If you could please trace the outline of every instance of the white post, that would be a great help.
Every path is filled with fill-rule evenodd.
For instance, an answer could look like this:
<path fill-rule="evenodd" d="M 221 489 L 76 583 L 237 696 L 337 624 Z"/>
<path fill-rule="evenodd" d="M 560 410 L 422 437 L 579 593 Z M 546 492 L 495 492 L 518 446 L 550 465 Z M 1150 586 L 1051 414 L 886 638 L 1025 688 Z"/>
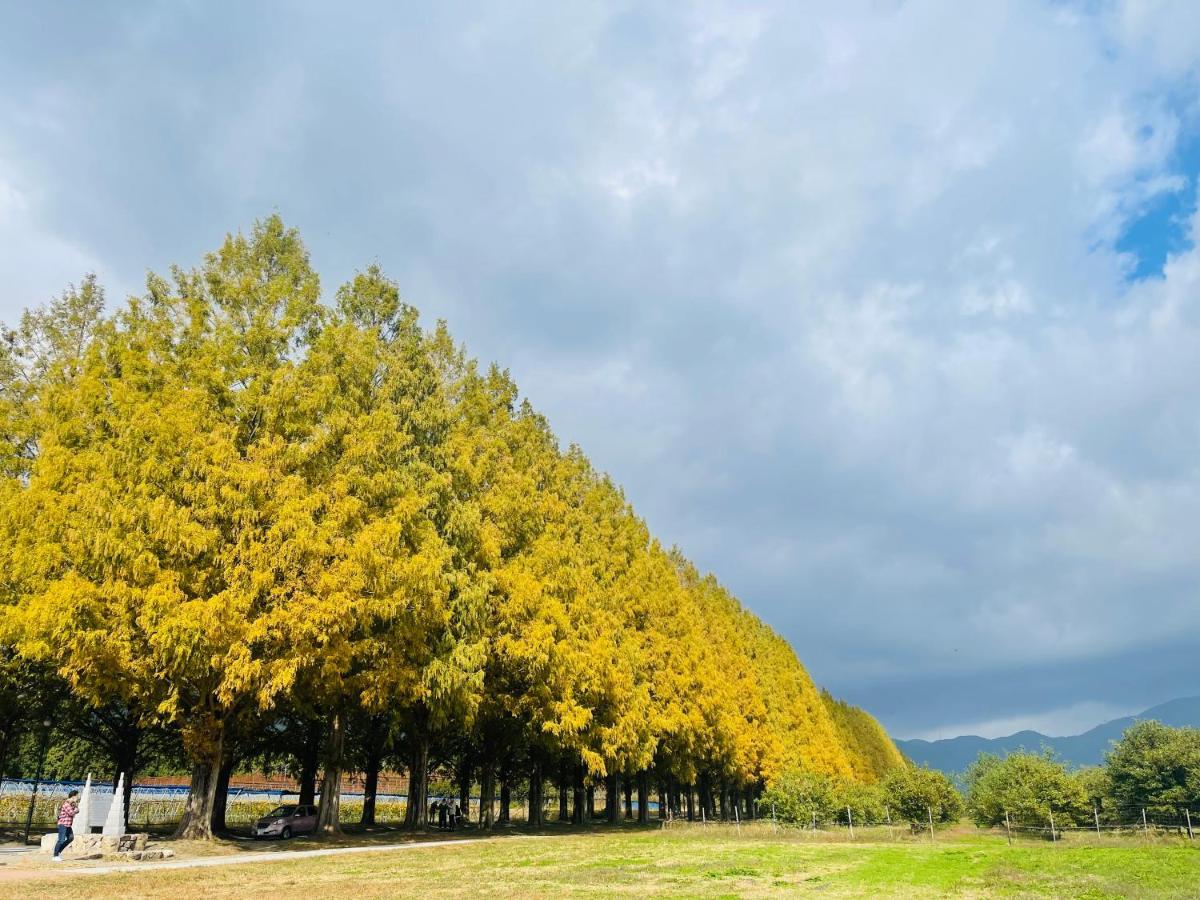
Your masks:
<path fill-rule="evenodd" d="M 739 807 L 740 803 L 736 802 L 733 805 L 735 816 L 735 822 L 738 834 L 740 835 L 740 822 Z"/>
<path fill-rule="evenodd" d="M 931 808 L 927 806 L 927 810 L 929 825 L 929 829 L 931 842 L 935 841 L 934 840 L 934 831 L 932 815 Z"/>
<path fill-rule="evenodd" d="M 851 809 L 848 805 L 846 809 L 848 821 L 849 833 L 850 837 L 853 841 L 854 835 L 852 817 Z"/>
<path fill-rule="evenodd" d="M 1189 839 L 1194 840 L 1194 836 L 1192 827 L 1190 819 L 1190 814 L 1189 810 L 1185 806 L 1185 814 L 1187 825 L 1187 830 Z"/>
<path fill-rule="evenodd" d="M 1052 842 L 1056 841 L 1056 835 L 1052 809 L 1050 809 L 1049 814 L 1052 837 Z"/>
<path fill-rule="evenodd" d="M 1096 832 L 1098 836 L 1101 834 L 1100 824 L 1098 816 L 1098 808 L 1095 804 L 1093 808 L 1094 814 Z"/>
<path fill-rule="evenodd" d="M 816 815 L 815 810 L 812 813 L 812 829 L 815 831 L 817 828 Z"/>
<path fill-rule="evenodd" d="M 1142 815 L 1144 833 L 1148 835 L 1148 826 L 1146 817 L 1146 813 L 1143 807 L 1141 811 Z"/>
<path fill-rule="evenodd" d="M 885 815 L 890 837 L 894 838 L 894 830 L 890 818 L 890 807 L 885 804 Z"/>
<path fill-rule="evenodd" d="M 80 797 L 76 820 L 80 825 L 76 829 L 81 834 L 86 835 L 91 833 L 90 829 L 92 784 L 91 773 L 89 772 L 86 777 L 85 784 Z"/>
<path fill-rule="evenodd" d="M 776 809 L 773 800 L 771 805 L 772 815 L 772 819 L 773 823 L 774 831 L 778 832 L 778 828 L 776 814 Z"/>
<path fill-rule="evenodd" d="M 124 804 L 123 773 L 120 773 L 117 784 L 114 789 L 114 797 L 104 824 L 102 831 L 103 836 L 118 839 L 125 833 L 124 814 Z"/>
<path fill-rule="evenodd" d="M 1012 843 L 1012 837 L 1010 820 L 1008 811 L 1005 809 L 1005 821 L 1006 829 L 1008 840 L 1010 847 Z"/>

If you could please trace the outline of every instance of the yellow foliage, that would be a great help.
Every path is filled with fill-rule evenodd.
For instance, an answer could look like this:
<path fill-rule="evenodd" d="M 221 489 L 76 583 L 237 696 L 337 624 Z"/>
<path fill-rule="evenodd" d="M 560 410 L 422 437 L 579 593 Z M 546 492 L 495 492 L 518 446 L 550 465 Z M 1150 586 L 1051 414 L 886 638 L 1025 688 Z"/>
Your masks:
<path fill-rule="evenodd" d="M 106 319 L 93 281 L 87 294 L 66 294 L 56 315 L 32 315 L 0 355 L 0 523 L 5 643 L 30 659 L 53 663 L 81 697 L 98 703 L 116 697 L 180 729 L 195 761 L 215 766 L 229 721 L 298 697 L 327 708 L 402 712 L 420 727 L 515 733 L 530 747 L 583 762 L 592 777 L 653 767 L 687 782 L 703 774 L 753 786 L 794 767 L 871 782 L 901 758 L 871 717 L 820 694 L 788 645 L 710 577 L 656 542 L 615 484 L 593 469 L 579 447 L 564 450 L 504 370 L 478 368 L 440 326 L 425 332 L 392 283 L 374 266 L 338 290 L 334 308 L 319 303 L 319 284 L 300 239 L 274 216 L 226 242 L 197 269 L 148 278 L 146 293 Z"/>

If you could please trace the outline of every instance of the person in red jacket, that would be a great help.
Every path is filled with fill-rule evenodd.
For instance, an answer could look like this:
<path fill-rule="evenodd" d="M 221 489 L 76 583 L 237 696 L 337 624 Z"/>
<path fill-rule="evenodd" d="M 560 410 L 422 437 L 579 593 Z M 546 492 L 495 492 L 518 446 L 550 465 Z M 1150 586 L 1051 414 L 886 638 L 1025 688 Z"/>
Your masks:
<path fill-rule="evenodd" d="M 78 812 L 79 806 L 78 802 L 79 790 L 71 790 L 66 798 L 60 806 L 57 822 L 58 828 L 58 840 L 54 848 L 53 861 L 62 862 L 61 853 L 73 840 L 73 821 Z"/>

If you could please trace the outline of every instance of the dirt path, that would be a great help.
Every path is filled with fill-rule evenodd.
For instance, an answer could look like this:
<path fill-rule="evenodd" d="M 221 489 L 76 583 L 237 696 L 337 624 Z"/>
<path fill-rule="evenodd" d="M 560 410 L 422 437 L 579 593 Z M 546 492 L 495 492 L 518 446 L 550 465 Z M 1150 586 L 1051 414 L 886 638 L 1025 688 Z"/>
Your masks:
<path fill-rule="evenodd" d="M 20 881 L 121 873 L 142 872 L 286 861 L 300 859 L 348 854 L 397 852 L 432 847 L 467 846 L 502 840 L 538 838 L 545 835 L 507 835 L 493 838 L 432 840 L 387 844 L 375 844 L 307 850 L 243 853 L 155 862 L 90 865 L 75 865 L 63 863 L 51 868 L 24 869 L 0 867 L 0 884 L 10 884 Z"/>

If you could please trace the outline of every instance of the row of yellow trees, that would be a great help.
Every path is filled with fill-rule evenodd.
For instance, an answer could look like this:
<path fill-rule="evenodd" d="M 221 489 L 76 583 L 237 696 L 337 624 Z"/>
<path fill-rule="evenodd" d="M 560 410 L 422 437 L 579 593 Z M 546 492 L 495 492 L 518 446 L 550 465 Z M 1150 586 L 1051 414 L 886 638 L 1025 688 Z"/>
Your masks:
<path fill-rule="evenodd" d="M 338 775 L 348 766 L 347 723 L 364 721 L 402 750 L 413 782 L 409 818 L 420 825 L 431 755 L 450 745 L 475 768 L 487 798 L 497 769 L 519 761 L 540 801 L 541 784 L 567 771 L 574 786 L 619 775 L 637 780 L 645 810 L 646 771 L 675 783 L 745 789 L 794 767 L 871 781 L 901 758 L 873 719 L 819 694 L 787 644 L 679 554 L 657 544 L 618 489 L 573 446 L 565 452 L 504 371 L 476 366 L 441 327 L 426 331 L 377 266 L 358 274 L 325 305 L 301 239 L 275 216 L 226 241 L 198 267 L 149 277 L 146 292 L 109 315 L 93 278 L 23 321 L 0 346 L 0 574 L 8 659 L 50 666 L 81 701 L 97 706 L 118 703 L 143 726 L 176 728 L 194 768 L 182 834 L 208 836 L 237 741 L 250 730 L 270 734 L 274 718 L 300 709 L 322 721 L 323 823 L 336 827 Z"/>

